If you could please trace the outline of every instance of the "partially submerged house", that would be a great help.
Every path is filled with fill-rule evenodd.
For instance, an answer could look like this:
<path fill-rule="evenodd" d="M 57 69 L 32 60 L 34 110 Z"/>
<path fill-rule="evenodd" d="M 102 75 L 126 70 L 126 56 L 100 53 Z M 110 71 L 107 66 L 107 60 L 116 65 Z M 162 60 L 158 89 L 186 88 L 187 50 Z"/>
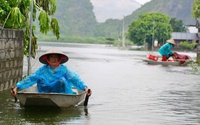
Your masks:
<path fill-rule="evenodd" d="M 200 41 L 200 34 L 198 33 L 182 32 L 173 32 L 172 34 L 172 38 L 175 40 L 176 44 L 176 48 L 179 48 L 180 42 L 188 41 L 189 43 L 193 43 L 193 42 L 197 43 L 198 46 L 200 44 L 199 39 Z M 198 28 L 198 32 L 200 31 L 199 28 L 200 30 L 200 20 L 194 20 L 193 24 L 187 24 L 188 27 L 194 27 Z"/>
<path fill-rule="evenodd" d="M 180 42 L 188 41 L 189 43 L 196 42 L 198 45 L 199 41 L 198 33 L 194 33 L 184 32 L 173 32 L 172 35 L 173 40 L 174 39 L 176 43 L 176 47 L 179 47 Z"/>

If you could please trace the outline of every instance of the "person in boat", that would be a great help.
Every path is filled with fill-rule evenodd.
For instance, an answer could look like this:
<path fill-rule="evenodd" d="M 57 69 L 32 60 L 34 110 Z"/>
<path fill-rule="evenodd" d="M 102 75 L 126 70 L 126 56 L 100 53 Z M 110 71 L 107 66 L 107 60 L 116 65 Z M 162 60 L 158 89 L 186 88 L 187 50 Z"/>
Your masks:
<path fill-rule="evenodd" d="M 11 93 L 14 96 L 16 96 L 18 90 L 29 88 L 35 84 L 37 84 L 37 86 L 38 92 L 43 93 L 50 93 L 52 92 L 57 93 L 76 94 L 72 91 L 72 87 L 74 87 L 79 90 L 85 90 L 87 94 L 87 95 L 91 95 L 91 91 L 88 91 L 88 88 L 86 84 L 80 79 L 79 75 L 67 66 L 66 66 L 62 64 L 68 61 L 68 56 L 61 52 L 53 48 L 45 53 L 39 57 L 39 61 L 44 64 L 43 66 L 39 68 L 36 72 L 28 76 L 24 79 L 16 84 L 16 86 Z"/>
<path fill-rule="evenodd" d="M 167 61 L 171 56 L 174 60 L 175 59 L 174 54 L 172 51 L 172 49 L 175 45 L 175 41 L 172 39 L 167 40 L 167 43 L 166 43 L 158 49 L 158 51 L 161 55 L 162 57 L 162 61 Z"/>

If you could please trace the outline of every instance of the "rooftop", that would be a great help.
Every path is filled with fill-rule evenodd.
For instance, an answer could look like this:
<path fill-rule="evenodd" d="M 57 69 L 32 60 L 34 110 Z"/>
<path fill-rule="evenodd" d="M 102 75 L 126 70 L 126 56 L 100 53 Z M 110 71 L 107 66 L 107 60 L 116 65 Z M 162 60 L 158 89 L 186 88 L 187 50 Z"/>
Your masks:
<path fill-rule="evenodd" d="M 197 33 L 193 33 L 183 32 L 173 32 L 172 34 L 172 38 L 178 40 L 199 40 L 198 35 L 197 37 Z"/>

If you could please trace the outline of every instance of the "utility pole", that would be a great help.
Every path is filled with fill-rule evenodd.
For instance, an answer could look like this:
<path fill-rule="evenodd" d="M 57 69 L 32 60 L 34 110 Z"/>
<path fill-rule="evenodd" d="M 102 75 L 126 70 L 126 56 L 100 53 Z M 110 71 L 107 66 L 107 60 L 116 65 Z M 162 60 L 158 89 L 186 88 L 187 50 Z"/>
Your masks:
<path fill-rule="evenodd" d="M 152 41 L 152 51 L 153 51 L 154 39 L 154 25 L 155 21 L 153 21 L 153 28 Z"/>
<path fill-rule="evenodd" d="M 123 29 L 122 34 L 122 46 L 124 49 L 125 45 L 125 37 L 124 24 L 124 15 L 123 18 L 123 27 L 122 31 Z"/>
<path fill-rule="evenodd" d="M 31 61 L 30 62 L 31 56 L 31 51 L 32 37 L 32 22 L 33 10 L 34 0 L 31 1 L 30 10 L 30 33 L 29 38 L 30 36 L 29 41 L 29 46 L 28 59 L 28 68 L 27 75 L 31 74 L 30 73 Z"/>

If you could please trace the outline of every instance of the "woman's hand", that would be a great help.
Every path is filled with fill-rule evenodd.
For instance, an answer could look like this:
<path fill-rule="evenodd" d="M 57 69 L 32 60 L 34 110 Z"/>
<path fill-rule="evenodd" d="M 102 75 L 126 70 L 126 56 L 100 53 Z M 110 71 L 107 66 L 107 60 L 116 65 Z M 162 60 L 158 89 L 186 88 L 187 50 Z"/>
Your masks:
<path fill-rule="evenodd" d="M 84 89 L 87 95 L 90 96 L 92 93 L 91 89 L 86 88 Z"/>
<path fill-rule="evenodd" d="M 11 95 L 15 97 L 16 97 L 18 89 L 17 87 L 13 87 L 15 88 L 11 88 Z"/>
<path fill-rule="evenodd" d="M 178 61 L 174 55 L 172 57 L 174 61 Z"/>

